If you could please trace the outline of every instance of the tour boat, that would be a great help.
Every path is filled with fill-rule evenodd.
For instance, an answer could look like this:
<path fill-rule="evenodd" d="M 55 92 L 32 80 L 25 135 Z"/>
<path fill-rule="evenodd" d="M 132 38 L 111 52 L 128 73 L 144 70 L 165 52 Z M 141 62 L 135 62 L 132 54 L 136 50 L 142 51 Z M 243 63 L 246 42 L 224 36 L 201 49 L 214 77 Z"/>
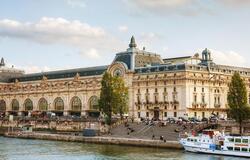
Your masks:
<path fill-rule="evenodd" d="M 250 158 L 250 136 L 234 136 L 224 135 L 224 133 L 220 133 L 219 131 L 213 130 L 204 130 L 201 135 L 196 136 L 194 135 L 185 137 L 180 139 L 180 142 L 186 151 L 197 153 L 213 154 L 220 155 L 233 156 L 246 157 Z"/>

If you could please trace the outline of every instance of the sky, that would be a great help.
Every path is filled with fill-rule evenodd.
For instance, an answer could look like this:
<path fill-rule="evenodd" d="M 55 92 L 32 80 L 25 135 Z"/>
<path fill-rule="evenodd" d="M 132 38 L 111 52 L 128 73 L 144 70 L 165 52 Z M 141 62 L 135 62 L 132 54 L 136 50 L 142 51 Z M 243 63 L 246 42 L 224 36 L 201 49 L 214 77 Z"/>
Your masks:
<path fill-rule="evenodd" d="M 196 53 L 201 53 L 204 48 L 209 48 L 212 52 L 212 56 L 214 61 L 219 64 L 239 66 L 244 67 L 250 67 L 248 60 L 250 56 L 250 0 L 35 0 L 1 0 L 0 7 L 0 57 L 4 57 L 7 65 L 24 70 L 28 73 L 41 72 L 55 70 L 104 65 L 111 64 L 117 52 L 125 51 L 128 47 L 131 36 L 134 35 L 139 49 L 144 47 L 149 51 L 160 54 L 164 58 L 193 55 Z"/>

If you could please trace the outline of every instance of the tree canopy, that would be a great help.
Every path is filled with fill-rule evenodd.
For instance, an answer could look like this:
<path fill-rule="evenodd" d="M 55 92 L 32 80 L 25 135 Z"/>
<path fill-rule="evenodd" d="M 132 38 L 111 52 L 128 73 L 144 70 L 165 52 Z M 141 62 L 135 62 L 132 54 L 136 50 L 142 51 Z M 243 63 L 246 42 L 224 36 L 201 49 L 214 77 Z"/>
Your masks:
<path fill-rule="evenodd" d="M 105 72 L 103 76 L 101 84 L 102 84 L 101 92 L 100 97 L 99 103 L 100 111 L 101 111 L 105 114 L 106 118 L 106 122 L 109 126 L 111 123 L 112 114 L 120 114 L 121 118 L 122 117 L 124 116 L 122 115 L 128 111 L 128 89 L 125 85 L 125 83 L 121 77 L 115 76 L 114 77 L 110 74 L 107 72 Z"/>
<path fill-rule="evenodd" d="M 123 114 L 128 112 L 128 89 L 125 85 L 124 80 L 120 77 L 117 76 L 113 78 L 114 90 L 113 104 L 112 104 L 114 107 L 114 113 L 116 114 L 120 114 L 121 118 L 123 118 Z"/>
<path fill-rule="evenodd" d="M 229 85 L 229 90 L 227 100 L 228 100 L 229 110 L 229 116 L 230 116 L 234 119 L 240 124 L 240 134 L 242 134 L 242 125 L 243 121 L 249 119 L 250 117 L 250 108 L 247 103 L 247 90 L 243 80 L 241 78 L 239 73 L 235 72 Z"/>

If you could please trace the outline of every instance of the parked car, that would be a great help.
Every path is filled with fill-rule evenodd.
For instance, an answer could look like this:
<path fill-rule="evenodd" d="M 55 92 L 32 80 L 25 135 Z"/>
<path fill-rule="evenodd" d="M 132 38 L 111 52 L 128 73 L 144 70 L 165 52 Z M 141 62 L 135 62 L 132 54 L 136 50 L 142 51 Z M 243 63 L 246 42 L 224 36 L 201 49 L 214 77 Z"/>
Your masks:
<path fill-rule="evenodd" d="M 176 120 L 173 118 L 167 118 L 166 122 L 167 121 L 169 123 L 176 123 Z"/>
<path fill-rule="evenodd" d="M 191 117 L 190 119 L 189 117 L 189 121 L 192 123 L 198 123 L 202 122 L 195 117 Z"/>
<path fill-rule="evenodd" d="M 212 116 L 209 118 L 209 122 L 214 123 L 218 121 L 218 117 L 216 116 Z"/>
<path fill-rule="evenodd" d="M 190 121 L 182 117 L 179 117 L 177 121 L 175 122 L 180 125 L 185 124 L 189 122 Z"/>
<path fill-rule="evenodd" d="M 200 120 L 203 122 L 208 122 L 209 121 L 208 118 L 204 117 Z"/>
<path fill-rule="evenodd" d="M 179 117 L 179 120 L 183 121 L 181 122 L 186 122 L 186 123 L 190 121 L 188 119 L 183 117 Z"/>
<path fill-rule="evenodd" d="M 219 117 L 219 120 L 224 121 L 226 121 L 226 118 L 221 117 L 220 119 Z"/>

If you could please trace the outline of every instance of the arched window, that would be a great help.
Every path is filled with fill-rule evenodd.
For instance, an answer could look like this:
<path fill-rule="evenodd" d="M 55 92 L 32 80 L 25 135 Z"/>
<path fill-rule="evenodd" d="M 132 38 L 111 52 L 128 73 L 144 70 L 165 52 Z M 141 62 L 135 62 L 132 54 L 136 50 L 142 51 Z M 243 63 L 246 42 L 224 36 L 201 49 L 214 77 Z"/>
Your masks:
<path fill-rule="evenodd" d="M 1 100 L 0 103 L 0 111 L 6 111 L 6 102 L 3 100 Z"/>
<path fill-rule="evenodd" d="M 13 99 L 12 102 L 12 111 L 18 111 L 19 109 L 19 102 L 15 99 Z"/>
<path fill-rule="evenodd" d="M 58 111 L 63 111 L 64 109 L 64 103 L 62 98 L 58 97 L 54 100 L 54 102 L 55 110 Z"/>
<path fill-rule="evenodd" d="M 91 110 L 99 110 L 99 106 L 98 97 L 96 96 L 92 96 L 89 100 L 89 105 Z"/>
<path fill-rule="evenodd" d="M 39 101 L 38 106 L 39 106 L 39 110 L 42 111 L 47 111 L 48 109 L 48 103 L 46 99 L 45 98 L 41 98 Z"/>
<path fill-rule="evenodd" d="M 82 105 L 81 101 L 79 97 L 73 97 L 71 101 L 71 105 L 72 111 L 81 111 Z"/>
<path fill-rule="evenodd" d="M 24 103 L 25 111 L 32 111 L 33 109 L 33 103 L 30 99 L 26 99 Z"/>

